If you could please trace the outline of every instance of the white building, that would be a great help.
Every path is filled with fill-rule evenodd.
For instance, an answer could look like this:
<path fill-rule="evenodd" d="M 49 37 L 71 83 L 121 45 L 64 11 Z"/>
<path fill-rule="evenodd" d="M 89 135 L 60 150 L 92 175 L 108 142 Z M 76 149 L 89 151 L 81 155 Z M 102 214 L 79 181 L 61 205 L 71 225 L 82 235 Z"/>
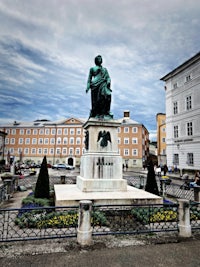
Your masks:
<path fill-rule="evenodd" d="M 176 166 L 181 170 L 195 170 L 200 169 L 200 52 L 160 79 L 165 82 L 166 98 L 166 140 L 167 162 L 168 166 Z"/>

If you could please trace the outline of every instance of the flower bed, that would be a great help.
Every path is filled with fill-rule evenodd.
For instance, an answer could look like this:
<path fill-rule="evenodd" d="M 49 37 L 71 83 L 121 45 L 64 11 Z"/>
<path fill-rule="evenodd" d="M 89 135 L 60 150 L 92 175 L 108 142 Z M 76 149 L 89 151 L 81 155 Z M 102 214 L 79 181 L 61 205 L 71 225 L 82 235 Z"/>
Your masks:
<path fill-rule="evenodd" d="M 44 228 L 62 228 L 77 227 L 78 225 L 78 215 L 77 211 L 72 211 L 74 210 L 60 212 L 52 211 L 52 209 L 47 209 L 43 208 L 45 209 L 28 210 L 28 209 L 22 214 L 15 219 L 15 224 L 19 226 L 21 228 L 35 228 L 39 229 Z M 92 214 L 91 223 L 96 226 L 97 225 L 105 225 L 106 223 L 106 219 L 104 215 L 97 212 L 93 212 Z"/>
<path fill-rule="evenodd" d="M 164 222 L 169 222 L 176 221 L 177 219 L 177 211 L 170 207 L 162 208 L 164 207 L 146 208 L 140 208 L 140 207 L 132 210 L 131 212 L 136 218 L 138 220 L 145 224 L 149 223 Z"/>

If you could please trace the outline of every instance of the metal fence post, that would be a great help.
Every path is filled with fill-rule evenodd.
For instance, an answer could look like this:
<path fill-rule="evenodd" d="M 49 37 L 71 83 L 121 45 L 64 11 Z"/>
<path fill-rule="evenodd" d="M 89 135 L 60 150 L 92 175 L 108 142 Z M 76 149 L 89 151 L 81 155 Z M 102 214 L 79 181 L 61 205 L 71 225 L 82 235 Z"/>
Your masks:
<path fill-rule="evenodd" d="M 190 216 L 190 204 L 189 200 L 183 199 L 178 199 L 179 207 L 178 213 L 179 219 L 178 228 L 179 226 L 179 236 L 182 237 L 191 237 L 192 233 L 191 231 Z"/>
<path fill-rule="evenodd" d="M 87 200 L 83 200 L 79 202 L 79 217 L 78 222 L 77 239 L 78 243 L 83 246 L 87 245 L 91 245 L 93 243 L 92 240 L 92 233 L 91 220 L 92 202 L 93 201 Z"/>

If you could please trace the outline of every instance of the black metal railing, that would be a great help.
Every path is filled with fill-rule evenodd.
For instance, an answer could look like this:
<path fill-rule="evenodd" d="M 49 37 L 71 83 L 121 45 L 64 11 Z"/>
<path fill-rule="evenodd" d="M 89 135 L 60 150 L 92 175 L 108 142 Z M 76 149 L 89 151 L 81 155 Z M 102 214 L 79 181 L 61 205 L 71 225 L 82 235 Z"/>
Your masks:
<path fill-rule="evenodd" d="M 0 187 L 0 203 L 3 203 L 7 198 L 7 193 L 8 189 L 7 191 L 7 185 L 6 184 L 2 184 Z"/>
<path fill-rule="evenodd" d="M 195 189 L 191 188 L 188 190 L 180 188 L 180 185 L 177 185 L 172 183 L 172 184 L 166 186 L 166 195 L 171 196 L 175 198 L 180 198 L 189 200 L 194 201 L 194 190 Z"/>
<path fill-rule="evenodd" d="M 118 205 L 114 205 L 94 206 L 93 211 L 99 219 L 99 223 L 93 223 L 93 235 L 121 234 L 134 234 L 152 232 L 157 232 L 178 231 L 178 207 L 177 203 L 172 205 Z"/>
<path fill-rule="evenodd" d="M 148 204 L 146 205 L 93 205 L 91 217 L 92 235 L 97 235 L 136 234 L 159 232 L 178 232 L 178 208 L 179 208 L 178 204 Z M 77 236 L 79 210 L 79 206 L 70 206 L 66 207 L 47 207 L 12 209 L 0 209 L 0 242 L 46 239 L 73 237 Z M 190 223 L 193 232 L 200 229 L 200 203 L 192 202 L 190 204 Z"/>
<path fill-rule="evenodd" d="M 190 222 L 192 230 L 193 231 L 197 229 L 200 229 L 200 203 L 195 202 L 191 202 L 190 205 Z"/>
<path fill-rule="evenodd" d="M 186 189 L 180 185 L 173 183 L 174 182 L 164 184 L 164 188 L 163 188 L 162 188 L 160 184 L 160 178 L 158 177 L 156 177 L 158 187 L 160 195 L 163 196 L 167 196 L 175 198 L 182 198 L 194 201 L 194 190 L 195 189 L 191 188 Z M 135 176 L 125 176 L 125 178 L 128 182 L 129 185 L 139 188 L 144 188 L 146 183 L 146 176 L 144 175 L 138 175 L 138 174 Z M 163 190 L 163 189 L 164 189 L 164 193 Z"/>
<path fill-rule="evenodd" d="M 78 218 L 78 207 L 44 207 L 32 208 L 10 209 L 0 209 L 0 241 L 17 241 L 39 239 L 57 238 L 72 237 L 76 236 L 77 232 Z"/>

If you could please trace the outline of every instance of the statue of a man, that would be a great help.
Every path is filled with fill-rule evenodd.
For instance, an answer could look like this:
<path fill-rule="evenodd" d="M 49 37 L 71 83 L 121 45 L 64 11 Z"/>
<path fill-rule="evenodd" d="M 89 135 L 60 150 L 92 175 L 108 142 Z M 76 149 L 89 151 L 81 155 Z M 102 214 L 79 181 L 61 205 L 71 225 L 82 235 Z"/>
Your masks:
<path fill-rule="evenodd" d="M 111 81 L 110 77 L 106 68 L 102 67 L 102 58 L 99 54 L 95 59 L 95 66 L 90 69 L 89 74 L 87 85 L 86 94 L 91 88 L 91 102 L 92 108 L 90 113 L 90 117 L 103 118 L 107 117 L 109 118 L 113 118 L 113 115 L 110 113 L 111 95 L 112 90 L 110 88 Z"/>

